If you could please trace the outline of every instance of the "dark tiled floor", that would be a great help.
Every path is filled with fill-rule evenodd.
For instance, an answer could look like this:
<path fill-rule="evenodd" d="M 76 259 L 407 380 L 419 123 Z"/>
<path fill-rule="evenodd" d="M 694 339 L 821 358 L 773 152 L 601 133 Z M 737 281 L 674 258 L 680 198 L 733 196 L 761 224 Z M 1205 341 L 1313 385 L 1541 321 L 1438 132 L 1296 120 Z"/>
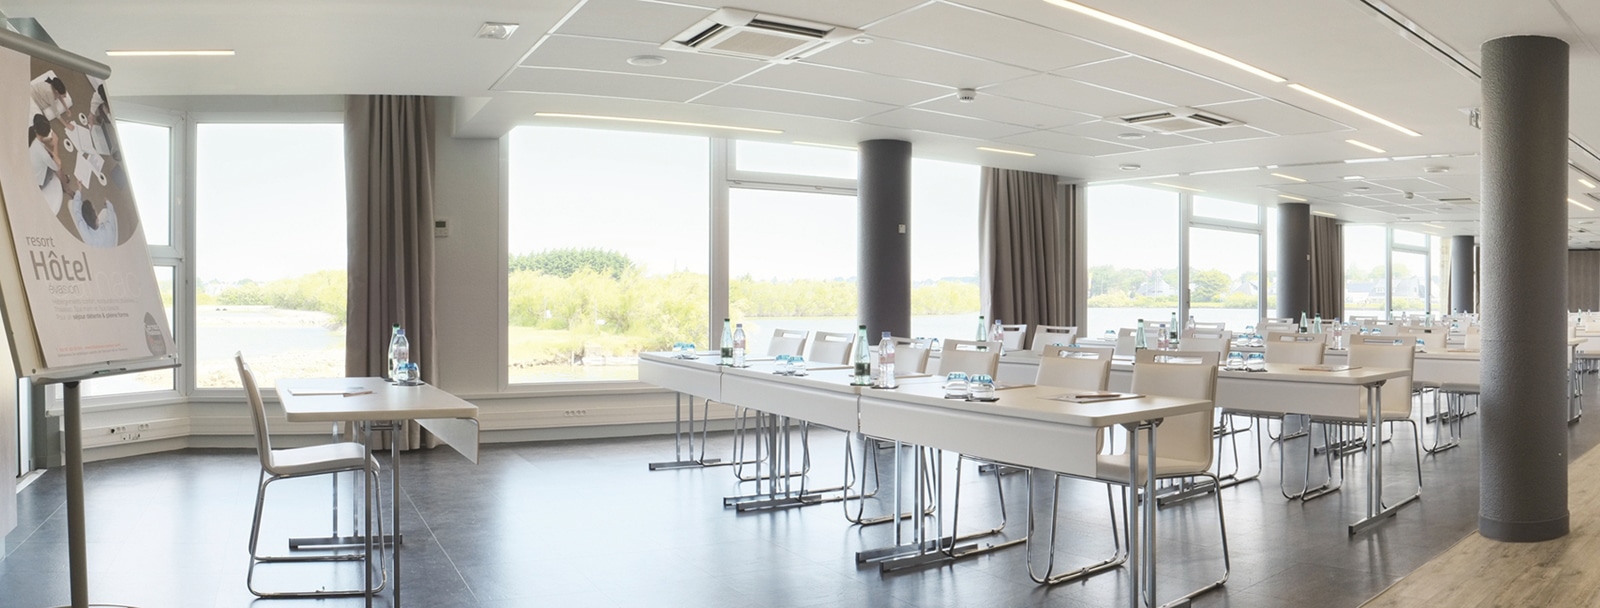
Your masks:
<path fill-rule="evenodd" d="M 855 551 L 887 545 L 891 531 L 883 526 L 863 528 L 845 522 L 838 503 L 775 512 L 739 513 L 722 507 L 722 496 L 751 491 L 724 468 L 649 472 L 645 464 L 672 456 L 670 437 L 487 445 L 477 466 L 446 449 L 403 455 L 403 594 L 405 606 L 562 607 L 846 607 L 1039 606 L 1067 608 L 1126 605 L 1126 580 L 1120 570 L 1049 589 L 1032 584 L 1026 570 L 1026 546 L 948 564 L 888 574 L 855 564 Z M 1224 490 L 1233 572 L 1225 589 L 1200 597 L 1197 606 L 1357 606 L 1475 529 L 1478 492 L 1477 418 L 1472 418 L 1464 447 L 1424 459 L 1425 497 L 1377 529 L 1349 538 L 1343 527 L 1362 511 L 1360 456 L 1351 460 L 1349 490 L 1309 503 L 1285 501 L 1276 487 L 1279 448 L 1269 448 L 1266 481 Z M 258 466 L 253 451 L 187 450 L 92 464 L 88 468 L 90 599 L 152 608 L 250 605 L 254 598 L 245 591 L 245 550 Z M 0 561 L 0 606 L 28 608 L 66 604 L 68 597 L 63 475 L 53 470 L 19 494 L 21 525 L 5 539 L 6 557 Z M 1159 530 L 1163 600 L 1216 576 L 1222 567 L 1212 502 L 1208 499 L 1162 509 Z M 1090 562 L 1112 550 L 1103 485 L 1070 480 L 1062 484 L 1058 562 Z M 326 479 L 280 481 L 269 496 L 267 537 L 322 534 L 328 527 Z M 278 567 L 257 573 L 261 585 L 315 586 L 354 583 L 360 569 Z M 965 476 L 964 531 L 996 521 L 993 476 L 978 476 L 969 463 Z M 814 432 L 814 481 L 829 485 L 840 477 L 842 434 Z M 1387 490 L 1398 496 L 1413 479 L 1409 430 L 1386 447 Z M 1025 475 L 1004 476 L 1012 511 L 1011 534 L 1022 535 Z M 1600 423 L 1572 425 L 1572 458 L 1587 452 L 1600 438 Z M 356 606 L 358 601 L 262 601 L 261 606 Z M 712 439 L 717 455 L 724 455 L 731 440 L 725 434 Z M 1291 463 L 1300 463 L 1304 453 L 1290 447 Z"/>

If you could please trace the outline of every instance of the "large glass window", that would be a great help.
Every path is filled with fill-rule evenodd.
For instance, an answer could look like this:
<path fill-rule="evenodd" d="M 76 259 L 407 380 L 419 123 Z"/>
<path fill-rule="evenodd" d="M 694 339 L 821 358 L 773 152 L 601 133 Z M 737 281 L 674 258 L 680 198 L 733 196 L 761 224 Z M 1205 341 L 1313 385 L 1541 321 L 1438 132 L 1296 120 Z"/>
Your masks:
<path fill-rule="evenodd" d="M 1189 282 L 1190 292 L 1189 313 L 1199 322 L 1225 322 L 1228 329 L 1238 331 L 1256 324 L 1260 317 L 1260 258 L 1261 236 L 1257 233 L 1194 227 L 1190 229 Z"/>
<path fill-rule="evenodd" d="M 749 354 L 765 355 L 774 329 L 850 332 L 856 328 L 858 302 L 856 201 L 854 197 L 819 193 L 735 188 L 730 190 L 729 221 L 729 313 L 734 322 L 744 324 Z"/>
<path fill-rule="evenodd" d="M 980 307 L 978 278 L 979 268 L 979 200 L 980 174 L 977 166 L 930 160 L 914 159 L 912 165 L 912 211 L 911 240 L 912 254 L 911 333 L 915 337 L 971 339 Z"/>
<path fill-rule="evenodd" d="M 1178 194 L 1165 191 L 1124 185 L 1094 186 L 1088 189 L 1088 260 L 1090 285 L 1086 336 L 1095 337 L 1108 330 L 1135 326 L 1138 319 L 1168 319 L 1178 308 L 1179 229 Z"/>
<path fill-rule="evenodd" d="M 1388 287 L 1386 269 L 1387 240 L 1386 229 L 1381 226 L 1347 225 L 1343 227 L 1345 285 L 1345 316 L 1385 317 Z"/>
<path fill-rule="evenodd" d="M 705 349 L 709 294 L 708 217 L 709 142 L 701 137 L 548 127 L 519 127 L 510 133 L 508 227 L 508 379 L 512 384 L 596 380 L 635 380 L 639 351 L 668 350 L 674 342 L 692 342 Z M 805 257 L 807 251 L 789 251 L 785 254 Z"/>
<path fill-rule="evenodd" d="M 265 386 L 282 377 L 342 376 L 345 370 L 346 268 L 346 198 L 342 124 L 253 124 L 209 123 L 197 125 L 196 158 L 195 326 L 196 350 L 192 358 L 197 388 L 239 386 L 233 354 L 242 351 Z"/>
<path fill-rule="evenodd" d="M 749 141 L 736 141 L 735 146 L 735 170 L 744 172 L 770 173 L 831 178 L 856 179 L 858 170 L 858 155 L 856 151 L 842 148 Z"/>

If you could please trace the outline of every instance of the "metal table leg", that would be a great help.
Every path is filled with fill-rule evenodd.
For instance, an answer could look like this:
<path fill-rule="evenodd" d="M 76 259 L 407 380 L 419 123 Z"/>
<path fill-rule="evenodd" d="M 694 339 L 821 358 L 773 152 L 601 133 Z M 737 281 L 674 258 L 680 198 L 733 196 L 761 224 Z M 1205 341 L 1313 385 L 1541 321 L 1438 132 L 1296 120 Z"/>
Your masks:
<path fill-rule="evenodd" d="M 689 394 L 688 421 L 687 433 L 683 426 L 683 393 L 675 393 L 674 448 L 674 461 L 650 463 L 647 468 L 653 471 L 726 465 L 718 458 L 704 458 L 704 434 L 699 457 L 695 453 L 694 436 L 695 430 L 694 407 L 694 396 Z M 689 459 L 683 458 L 682 445 L 686 435 Z M 708 427 L 708 421 L 703 420 L 702 424 Z"/>
<path fill-rule="evenodd" d="M 1367 468 L 1366 483 L 1368 487 L 1366 510 L 1366 517 L 1349 525 L 1349 534 L 1354 535 L 1391 517 L 1402 507 L 1420 498 L 1421 490 L 1419 485 L 1417 492 L 1391 506 L 1385 506 L 1382 497 L 1383 484 L 1382 475 L 1381 431 L 1381 388 L 1384 382 L 1379 381 L 1366 387 L 1368 392 L 1367 433 Z"/>

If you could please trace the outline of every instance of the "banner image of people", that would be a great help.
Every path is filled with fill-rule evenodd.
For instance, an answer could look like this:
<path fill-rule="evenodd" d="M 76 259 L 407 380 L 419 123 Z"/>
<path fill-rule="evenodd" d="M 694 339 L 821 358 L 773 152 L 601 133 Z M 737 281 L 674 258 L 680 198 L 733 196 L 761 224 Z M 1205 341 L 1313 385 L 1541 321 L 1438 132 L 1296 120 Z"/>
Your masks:
<path fill-rule="evenodd" d="M 51 368 L 150 358 L 175 351 L 116 134 L 114 116 L 103 81 L 68 68 L 0 48 L 0 182 L 24 286 L 46 365 Z"/>

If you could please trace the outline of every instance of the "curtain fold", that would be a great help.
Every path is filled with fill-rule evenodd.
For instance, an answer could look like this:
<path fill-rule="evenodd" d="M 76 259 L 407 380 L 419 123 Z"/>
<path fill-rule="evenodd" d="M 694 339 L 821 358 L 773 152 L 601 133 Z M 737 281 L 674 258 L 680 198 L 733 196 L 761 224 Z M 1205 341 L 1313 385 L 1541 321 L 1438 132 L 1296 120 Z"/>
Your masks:
<path fill-rule="evenodd" d="M 1588 311 L 1600 310 L 1600 250 L 1568 250 L 1567 276 L 1568 292 L 1567 297 L 1569 311 L 1583 310 Z"/>
<path fill-rule="evenodd" d="M 1008 324 L 1028 324 L 1030 336 L 1024 336 L 1025 347 L 1031 340 L 1031 334 L 1038 325 L 1079 325 L 1080 315 L 1073 297 L 1073 286 L 1077 283 L 1074 238 L 1077 220 L 1076 185 L 1059 186 L 1055 175 L 988 167 L 983 167 L 980 188 L 981 206 L 983 282 L 988 319 L 1000 319 Z"/>
<path fill-rule="evenodd" d="M 392 324 L 399 323 L 409 338 L 411 360 L 417 363 L 424 381 L 433 382 L 436 374 L 435 314 L 433 101 L 425 96 L 355 95 L 347 97 L 345 123 L 348 236 L 347 376 L 386 376 L 387 352 Z M 411 422 L 401 447 L 434 447 L 438 443 Z"/>
<path fill-rule="evenodd" d="M 1344 318 L 1344 267 L 1341 223 L 1329 217 L 1313 216 L 1311 220 L 1310 272 L 1311 276 L 1310 314 L 1320 314 L 1323 319 Z"/>

